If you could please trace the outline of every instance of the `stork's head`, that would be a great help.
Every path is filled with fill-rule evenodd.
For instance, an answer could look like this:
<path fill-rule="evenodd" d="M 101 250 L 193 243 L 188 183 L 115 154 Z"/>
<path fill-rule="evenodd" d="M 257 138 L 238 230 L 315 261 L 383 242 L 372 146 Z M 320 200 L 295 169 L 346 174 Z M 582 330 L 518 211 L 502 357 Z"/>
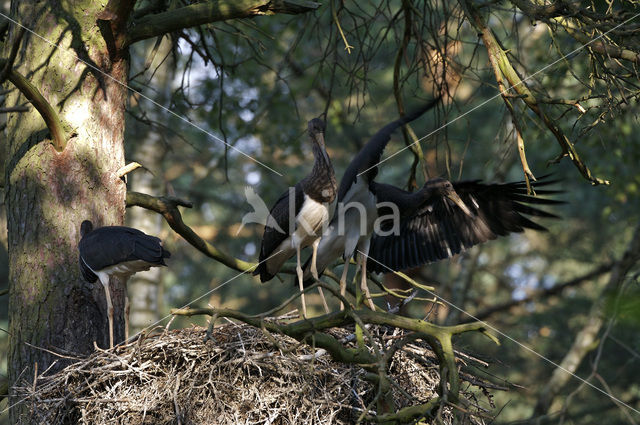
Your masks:
<path fill-rule="evenodd" d="M 426 182 L 423 188 L 424 189 L 431 191 L 431 196 L 439 196 L 448 198 L 466 214 L 472 217 L 474 215 L 460 197 L 450 181 L 442 178 L 435 178 Z"/>
<path fill-rule="evenodd" d="M 308 128 L 309 134 L 313 137 L 314 134 L 320 133 L 324 133 L 325 129 L 325 122 L 320 118 L 314 118 L 308 122 Z"/>
<path fill-rule="evenodd" d="M 84 220 L 81 224 L 81 228 L 80 230 L 82 238 L 93 230 L 93 226 L 92 222 L 88 220 Z"/>
<path fill-rule="evenodd" d="M 330 163 L 330 161 L 326 149 L 324 138 L 325 126 L 325 122 L 320 118 L 314 118 L 308 122 L 308 127 L 309 135 L 314 146 L 319 147 L 323 157 L 326 163 Z"/>

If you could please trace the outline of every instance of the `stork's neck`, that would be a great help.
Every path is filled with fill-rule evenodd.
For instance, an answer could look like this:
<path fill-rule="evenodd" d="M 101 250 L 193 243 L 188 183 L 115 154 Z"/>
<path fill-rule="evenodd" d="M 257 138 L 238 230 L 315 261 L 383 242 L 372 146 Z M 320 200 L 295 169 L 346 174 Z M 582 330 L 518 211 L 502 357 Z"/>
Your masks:
<path fill-rule="evenodd" d="M 333 202 L 336 196 L 337 188 L 337 184 L 333 167 L 324 148 L 317 143 L 313 143 L 313 151 L 315 160 L 313 168 L 311 172 L 302 182 L 304 192 L 314 200 L 319 202 L 326 203 Z"/>
<path fill-rule="evenodd" d="M 334 173 L 332 165 L 330 160 L 326 152 L 325 148 L 315 141 L 312 146 L 314 158 L 315 159 L 313 171 L 317 170 L 315 169 L 322 168 L 328 170 L 332 174 Z"/>

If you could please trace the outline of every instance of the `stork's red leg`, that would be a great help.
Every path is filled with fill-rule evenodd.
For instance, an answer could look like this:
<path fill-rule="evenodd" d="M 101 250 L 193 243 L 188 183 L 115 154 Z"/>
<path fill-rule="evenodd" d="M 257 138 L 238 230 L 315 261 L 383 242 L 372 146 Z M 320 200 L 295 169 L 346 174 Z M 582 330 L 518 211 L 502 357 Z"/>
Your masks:
<path fill-rule="evenodd" d="M 126 293 L 125 294 L 124 314 L 125 330 L 125 343 L 127 343 L 129 339 L 129 321 L 130 305 L 128 297 Z M 126 287 L 125 290 L 126 292 Z"/>
<path fill-rule="evenodd" d="M 109 338 L 110 348 L 113 348 L 113 306 L 110 294 L 109 284 L 109 280 L 107 277 L 106 282 L 101 278 L 101 282 L 105 290 L 106 301 L 107 305 L 107 310 L 109 329 Z"/>
<path fill-rule="evenodd" d="M 301 266 L 301 262 L 300 258 L 301 252 L 300 244 L 296 244 L 297 264 L 296 270 L 299 283 L 299 288 L 301 293 L 302 313 L 302 317 L 307 318 L 306 311 L 306 307 L 304 290 L 303 281 L 303 271 Z"/>
<path fill-rule="evenodd" d="M 313 242 L 312 247 L 311 270 L 312 275 L 316 281 L 319 279 L 316 262 L 317 256 L 317 251 L 320 241 L 320 237 Z M 322 288 L 318 286 L 318 291 L 320 295 L 325 311 L 327 314 L 331 312 L 330 311 L 325 297 Z"/>
<path fill-rule="evenodd" d="M 340 293 L 344 298 L 346 294 L 346 283 L 347 275 L 349 267 L 350 259 L 346 259 L 343 270 L 340 280 Z M 340 307 L 340 311 L 344 310 L 344 306 L 342 301 L 341 300 Z"/>

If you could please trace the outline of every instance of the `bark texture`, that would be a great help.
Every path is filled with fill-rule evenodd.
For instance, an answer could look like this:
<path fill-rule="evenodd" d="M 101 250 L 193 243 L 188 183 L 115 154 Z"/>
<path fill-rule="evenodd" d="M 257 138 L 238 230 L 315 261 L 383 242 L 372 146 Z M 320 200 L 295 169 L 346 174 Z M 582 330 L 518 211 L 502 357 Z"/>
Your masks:
<path fill-rule="evenodd" d="M 101 285 L 84 283 L 79 271 L 77 244 L 80 238 L 79 226 L 82 220 L 91 218 L 97 226 L 123 224 L 125 204 L 125 184 L 114 175 L 124 164 L 123 148 L 125 88 L 83 63 L 78 57 L 120 81 L 126 81 L 126 60 L 111 61 L 95 16 L 104 8 L 104 2 L 91 0 L 43 2 L 28 0 L 12 2 L 12 15 L 27 28 L 57 44 L 59 49 L 29 33 L 17 60 L 17 70 L 35 86 L 57 112 L 71 135 L 64 150 L 58 154 L 51 143 L 47 128 L 37 112 L 11 115 L 8 120 L 7 155 L 4 159 L 10 276 L 10 321 L 11 343 L 9 358 L 9 378 L 12 385 L 22 379 L 32 380 L 35 371 L 56 370 L 65 365 L 63 361 L 41 349 L 85 354 L 93 351 L 95 342 L 101 347 L 108 347 L 105 297 Z M 112 295 L 115 309 L 116 341 L 123 340 L 123 282 L 112 281 Z M 11 422 L 26 421 L 19 404 L 11 413 Z M 25 101 L 23 95 L 13 94 L 6 100 L 9 107 Z"/>

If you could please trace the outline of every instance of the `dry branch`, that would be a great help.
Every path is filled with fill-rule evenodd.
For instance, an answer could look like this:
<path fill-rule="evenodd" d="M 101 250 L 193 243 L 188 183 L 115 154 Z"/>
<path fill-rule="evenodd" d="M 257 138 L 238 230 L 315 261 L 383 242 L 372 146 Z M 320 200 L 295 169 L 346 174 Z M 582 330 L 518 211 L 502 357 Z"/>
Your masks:
<path fill-rule="evenodd" d="M 516 306 L 526 304 L 538 299 L 561 294 L 565 288 L 573 287 L 589 281 L 611 271 L 614 265 L 613 263 L 608 263 L 600 266 L 593 270 L 565 282 L 543 290 L 537 291 L 525 297 L 518 299 L 513 299 L 506 302 L 489 307 L 474 314 L 472 318 L 463 319 L 460 323 L 468 323 L 477 320 L 484 320 L 497 313 L 506 311 Z"/>
<path fill-rule="evenodd" d="M 452 336 L 471 331 L 479 331 L 498 343 L 497 339 L 486 328 L 484 324 L 479 322 L 452 326 L 439 326 L 424 321 L 366 309 L 355 311 L 348 307 L 345 311 L 340 311 L 318 317 L 306 319 L 291 323 L 267 321 L 261 316 L 250 316 L 236 310 L 211 308 L 183 309 L 172 310 L 172 314 L 185 316 L 204 315 L 232 318 L 274 334 L 285 335 L 306 344 L 326 350 L 336 362 L 359 365 L 371 373 L 369 379 L 380 385 L 378 400 L 378 411 L 389 412 L 380 406 L 385 404 L 384 399 L 390 389 L 386 382 L 390 358 L 384 353 L 376 348 L 366 330 L 369 325 L 386 327 L 415 333 L 408 341 L 418 338 L 426 342 L 436 354 L 439 361 L 441 380 L 441 388 L 447 388 L 447 401 L 455 404 L 459 401 L 460 383 L 452 341 Z M 366 338 L 360 338 L 356 348 L 347 347 L 325 330 L 338 327 L 342 328 L 353 325 L 363 333 Z M 322 283 L 316 284 L 339 296 L 336 289 Z"/>
<path fill-rule="evenodd" d="M 549 19 L 562 16 L 567 16 L 573 14 L 573 7 L 581 7 L 581 2 L 577 1 L 573 2 L 559 1 L 555 1 L 550 4 L 537 4 L 533 2 L 529 2 L 528 0 L 510 0 L 510 2 L 523 11 L 528 16 L 532 19 Z"/>
<path fill-rule="evenodd" d="M 497 39 L 493 31 L 488 26 L 472 0 L 458 0 L 462 7 L 469 21 L 479 33 L 482 39 L 492 63 L 496 63 L 499 68 L 500 72 L 509 83 L 511 87 L 521 98 L 529 109 L 535 113 L 554 136 L 562 149 L 562 152 L 557 161 L 567 155 L 583 176 L 594 185 L 610 183 L 608 181 L 595 177 L 580 157 L 573 144 L 564 133 L 561 128 L 554 123 L 545 112 L 533 93 L 527 86 L 524 80 L 520 78 Z"/>
<path fill-rule="evenodd" d="M 626 60 L 631 62 L 636 65 L 640 65 L 640 53 L 614 45 L 608 44 L 601 40 L 594 40 L 577 31 L 566 25 L 564 27 L 568 34 L 572 36 L 577 41 L 588 46 L 588 48 L 606 57 Z"/>
<path fill-rule="evenodd" d="M 15 113 L 29 112 L 30 108 L 27 106 L 16 106 L 14 107 L 0 107 L 0 113 L 12 113 L 17 112 Z"/>

